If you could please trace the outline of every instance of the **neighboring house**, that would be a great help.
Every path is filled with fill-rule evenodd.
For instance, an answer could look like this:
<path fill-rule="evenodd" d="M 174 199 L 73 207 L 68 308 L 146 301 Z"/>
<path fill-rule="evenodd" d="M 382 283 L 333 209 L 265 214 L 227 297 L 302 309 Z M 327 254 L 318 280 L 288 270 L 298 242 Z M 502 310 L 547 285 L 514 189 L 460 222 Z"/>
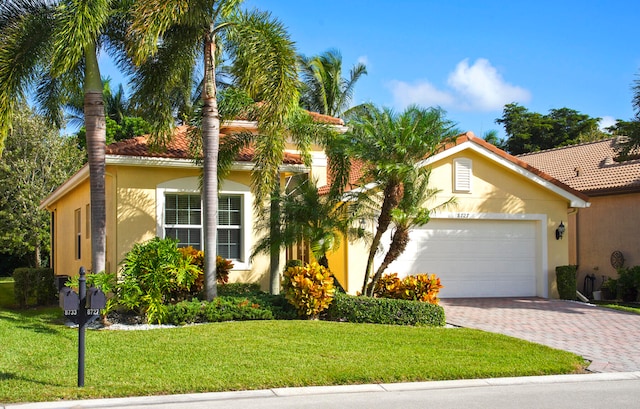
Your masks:
<path fill-rule="evenodd" d="M 556 230 L 563 220 L 566 224 L 568 214 L 588 206 L 588 197 L 468 132 L 458 138 L 456 142 L 418 165 L 431 167 L 430 186 L 441 190 L 433 205 L 455 197 L 458 203 L 454 208 L 433 214 L 430 222 L 424 226 L 413 230 L 407 249 L 388 269 L 388 273 L 397 272 L 401 276 L 418 273 L 436 273 L 444 286 L 440 293 L 441 297 L 491 297 L 524 296 L 557 297 L 554 267 L 569 264 L 568 240 L 556 240 Z M 352 293 L 360 291 L 363 281 L 367 250 L 365 243 L 347 243 L 337 252 L 329 255 L 329 264 L 333 270 L 347 272 L 341 282 Z M 390 230 L 382 243 L 390 243 Z M 378 266 L 384 256 L 381 252 L 377 260 Z M 373 234 L 375 225 L 367 227 Z"/>
<path fill-rule="evenodd" d="M 106 151 L 106 186 L 107 234 L 106 271 L 116 273 L 122 260 L 135 243 L 147 241 L 157 236 L 178 238 L 180 245 L 191 245 L 199 249 L 202 244 L 201 200 L 199 190 L 200 167 L 193 162 L 189 153 L 189 140 L 184 126 L 176 129 L 174 137 L 165 150 L 153 150 L 145 137 L 138 137 L 108 145 Z M 250 188 L 253 153 L 253 149 L 245 149 L 238 156 L 230 174 L 220 185 L 217 253 L 235 263 L 230 279 L 237 281 L 260 282 L 268 289 L 268 257 L 249 258 L 256 239 L 254 201 Z M 56 275 L 75 275 L 81 266 L 89 268 L 91 263 L 89 173 L 86 165 L 42 202 L 41 207 L 51 212 L 52 228 L 52 265 Z M 305 166 L 294 146 L 288 145 L 284 157 L 284 162 L 280 169 L 283 186 L 290 176 L 306 173 L 326 184 L 326 156 L 317 146 L 311 153 L 312 167 Z M 241 131 L 257 132 L 257 123 L 240 120 L 222 123 L 221 138 L 227 133 Z M 311 113 L 315 120 L 341 127 L 344 123 L 339 119 Z"/>
<path fill-rule="evenodd" d="M 562 182 L 589 196 L 591 207 L 574 211 L 566 222 L 570 249 L 569 263 L 578 265 L 578 287 L 582 292 L 585 275 L 596 275 L 595 289 L 598 289 L 602 281 L 602 276 L 617 277 L 617 273 L 611 262 L 612 254 L 617 251 L 622 253 L 625 266 L 640 265 L 640 244 L 638 239 L 640 230 L 640 159 L 617 162 L 616 138 L 603 140 L 522 155 L 518 158 L 551 175 Z"/>
<path fill-rule="evenodd" d="M 545 173 L 502 151 L 470 133 L 461 135 L 455 143 L 418 165 L 431 167 L 431 185 L 441 190 L 436 201 L 442 202 L 455 195 L 457 207 L 433 215 L 429 224 L 413 231 L 407 251 L 388 270 L 403 275 L 414 273 L 437 273 L 445 287 L 441 292 L 442 297 L 528 296 L 556 297 L 555 266 L 569 264 L 569 240 L 556 240 L 555 231 L 568 214 L 588 206 L 588 198 Z M 107 150 L 107 270 L 115 272 L 127 251 L 136 243 L 158 236 L 178 237 L 182 244 L 200 245 L 201 241 L 199 182 L 200 169 L 189 159 L 184 129 L 179 127 L 174 140 L 163 153 L 151 151 L 144 136 L 110 145 Z M 263 288 L 268 288 L 268 258 L 264 256 L 249 260 L 249 255 L 255 241 L 253 199 L 250 189 L 253 152 L 249 149 L 241 154 L 230 175 L 221 185 L 218 254 L 233 259 L 235 266 L 230 277 L 233 281 L 260 282 Z M 47 198 L 41 205 L 52 213 L 52 258 L 55 274 L 75 274 L 80 266 L 90 266 L 89 194 L 88 171 L 85 167 Z M 331 269 L 350 294 L 361 290 L 367 249 L 364 242 L 343 243 L 343 247 L 328 257 Z M 291 146 L 281 171 L 283 185 L 293 174 L 308 173 L 322 185 L 327 183 L 327 159 L 319 147 L 312 153 L 313 165 L 306 168 Z M 255 122 L 235 121 L 223 124 L 223 133 L 236 128 L 255 130 Z M 319 121 L 338 121 L 334 118 L 318 116 Z M 301 258 L 294 254 L 288 254 L 288 258 Z"/>

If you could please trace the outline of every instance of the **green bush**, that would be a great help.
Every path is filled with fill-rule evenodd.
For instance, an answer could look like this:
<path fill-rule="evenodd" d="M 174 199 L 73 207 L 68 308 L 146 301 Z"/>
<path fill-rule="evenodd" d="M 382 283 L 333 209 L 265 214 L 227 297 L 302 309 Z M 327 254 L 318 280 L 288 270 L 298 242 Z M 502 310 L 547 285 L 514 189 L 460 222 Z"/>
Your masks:
<path fill-rule="evenodd" d="M 58 294 L 55 282 L 53 269 L 47 268 L 18 268 L 13 271 L 14 285 L 14 291 L 16 302 L 20 308 L 25 308 L 28 304 L 29 297 L 35 297 L 38 306 L 55 304 Z"/>
<path fill-rule="evenodd" d="M 375 298 L 337 293 L 333 302 L 326 313 L 327 319 L 337 321 L 343 321 L 357 323 L 367 323 L 401 325 L 445 326 L 445 320 L 444 309 L 439 305 L 415 301 L 380 298 Z"/>
<path fill-rule="evenodd" d="M 187 301 L 183 301 L 174 305 L 167 306 L 167 312 L 165 316 L 165 323 L 177 325 L 183 325 L 192 323 L 211 322 L 252 320 L 271 320 L 275 318 L 272 313 L 268 308 L 253 302 L 246 298 L 230 297 L 216 297 L 212 302 L 195 300 Z"/>
<path fill-rule="evenodd" d="M 189 258 L 183 257 L 177 246 L 177 241 L 169 238 L 165 239 L 155 238 L 144 243 L 137 243 L 125 257 L 121 271 L 122 280 L 118 290 L 118 300 L 120 304 L 130 309 L 144 314 L 149 322 L 162 323 L 168 311 L 166 305 L 183 301 L 177 297 L 190 292 L 191 288 L 195 285 L 200 272 L 197 266 L 191 264 Z"/>
<path fill-rule="evenodd" d="M 632 302 L 637 301 L 640 290 L 640 266 L 633 266 L 635 267 L 622 268 L 618 269 L 619 278 L 618 279 L 618 298 L 625 302 Z"/>
<path fill-rule="evenodd" d="M 225 296 L 246 298 L 253 303 L 258 304 L 271 311 L 275 319 L 284 320 L 296 319 L 298 316 L 294 307 L 288 302 L 283 294 L 275 295 L 261 291 L 258 283 L 232 283 L 223 285 L 218 287 L 218 296 Z"/>
<path fill-rule="evenodd" d="M 557 287 L 559 294 L 559 299 L 570 300 L 576 300 L 577 282 L 576 274 L 577 270 L 577 265 L 565 265 L 561 266 L 556 266 L 556 275 Z"/>

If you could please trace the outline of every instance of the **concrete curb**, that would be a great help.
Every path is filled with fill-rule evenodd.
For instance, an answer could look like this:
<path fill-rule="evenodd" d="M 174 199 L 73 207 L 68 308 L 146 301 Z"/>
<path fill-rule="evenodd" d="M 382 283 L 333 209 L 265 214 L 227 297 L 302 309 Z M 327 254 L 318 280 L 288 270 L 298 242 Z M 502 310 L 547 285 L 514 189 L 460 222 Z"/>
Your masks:
<path fill-rule="evenodd" d="M 322 386 L 291 388 L 279 388 L 260 390 L 173 395 L 99 399 L 15 404 L 0 406 L 0 409 L 81 409 L 104 408 L 125 408 L 129 406 L 139 405 L 170 404 L 178 405 L 182 403 L 207 402 L 253 398 L 275 398 L 308 395 L 341 394 L 375 392 L 394 392 L 445 389 L 473 388 L 487 386 L 500 386 L 534 384 L 569 383 L 626 380 L 635 380 L 640 379 L 640 371 L 636 372 L 580 374 L 503 378 L 496 378 L 406 383 L 353 385 Z"/>

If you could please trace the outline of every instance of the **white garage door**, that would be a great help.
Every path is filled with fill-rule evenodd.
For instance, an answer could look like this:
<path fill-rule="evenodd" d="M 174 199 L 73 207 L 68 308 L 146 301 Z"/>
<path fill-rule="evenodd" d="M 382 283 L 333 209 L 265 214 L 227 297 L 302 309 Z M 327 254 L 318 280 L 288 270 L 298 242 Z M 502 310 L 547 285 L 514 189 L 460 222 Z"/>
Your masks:
<path fill-rule="evenodd" d="M 440 298 L 469 297 L 495 297 L 536 296 L 536 279 L 539 267 L 535 221 L 506 221 L 467 219 L 432 219 L 427 225 L 413 230 L 406 251 L 385 271 L 389 273 L 398 272 L 401 277 L 409 274 L 424 273 L 436 273 L 444 286 L 440 293 Z M 383 240 L 384 249 L 388 248 L 390 233 Z M 384 255 L 380 254 L 376 261 L 378 266 Z"/>

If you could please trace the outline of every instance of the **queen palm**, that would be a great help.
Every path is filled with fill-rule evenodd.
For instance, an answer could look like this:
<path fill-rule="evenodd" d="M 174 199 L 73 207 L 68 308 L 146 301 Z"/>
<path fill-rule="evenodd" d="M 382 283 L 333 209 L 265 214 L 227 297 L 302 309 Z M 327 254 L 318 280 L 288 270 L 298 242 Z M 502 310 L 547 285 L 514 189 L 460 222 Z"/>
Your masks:
<path fill-rule="evenodd" d="M 174 123 L 174 110 L 170 98 L 178 90 L 190 90 L 198 67 L 204 71 L 202 83 L 201 131 L 203 158 L 204 243 L 205 247 L 205 284 L 207 299 L 217 296 L 215 264 L 216 254 L 218 176 L 217 171 L 219 147 L 220 120 L 216 96 L 216 67 L 224 55 L 228 58 L 234 85 L 246 91 L 253 100 L 260 101 L 259 128 L 264 137 L 256 141 L 256 167 L 262 170 L 259 178 L 254 172 L 254 189 L 257 205 L 261 205 L 279 182 L 278 168 L 282 161 L 284 148 L 283 125 L 291 108 L 295 106 L 298 98 L 294 47 L 282 25 L 265 12 L 244 12 L 240 10 L 241 0 L 199 0 L 187 2 L 182 0 L 139 0 L 134 3 L 131 9 L 133 23 L 128 33 L 134 44 L 130 51 L 135 63 L 139 65 L 133 76 L 134 98 L 147 113 L 144 117 L 155 118 L 154 133 L 161 140 L 169 137 Z"/>
<path fill-rule="evenodd" d="M 336 117 L 342 115 L 350 105 L 355 85 L 362 75 L 367 75 L 366 65 L 359 63 L 351 68 L 348 80 L 342 77 L 342 57 L 339 51 L 331 49 L 320 55 L 311 57 L 299 56 L 299 64 L 303 83 L 301 97 L 301 106 L 308 110 Z"/>
<path fill-rule="evenodd" d="M 121 29 L 125 24 L 124 15 L 116 11 L 127 1 L 103 0 L 12 0 L 3 2 L 0 6 L 0 154 L 4 139 L 10 129 L 13 115 L 19 101 L 25 99 L 28 94 L 32 95 L 49 120 L 59 127 L 63 123 L 61 107 L 68 102 L 70 95 L 79 93 L 77 88 L 81 86 L 84 97 L 84 124 L 86 128 L 90 178 L 92 269 L 95 273 L 105 270 L 106 236 L 105 188 L 105 115 L 100 72 L 98 62 L 98 50 L 102 47 L 120 56 L 119 60 L 123 62 Z"/>
<path fill-rule="evenodd" d="M 422 167 L 423 168 L 415 168 L 407 174 L 402 183 L 402 197 L 397 207 L 391 213 L 393 230 L 389 247 L 381 263 L 372 279 L 372 283 L 368 289 L 369 294 L 373 294 L 373 288 L 389 265 L 399 257 L 405 250 L 410 240 L 410 231 L 415 227 L 423 226 L 429 222 L 432 212 L 451 206 L 455 203 L 455 199 L 451 198 L 443 203 L 434 204 L 433 202 L 440 190 L 429 187 L 430 169 Z"/>
<path fill-rule="evenodd" d="M 370 104 L 366 104 L 357 107 L 351 111 L 347 117 L 349 129 L 343 136 L 348 142 L 344 151 L 345 155 L 364 163 L 361 182 L 370 184 L 362 194 L 367 195 L 381 195 L 382 199 L 376 219 L 377 224 L 368 256 L 362 289 L 362 293 L 366 295 L 374 257 L 379 248 L 382 236 L 389 228 L 393 221 L 393 211 L 400 206 L 405 190 L 404 185 L 415 172 L 415 165 L 420 161 L 434 154 L 442 145 L 458 133 L 452 122 L 446 119 L 442 110 L 434 108 L 427 109 L 416 106 L 410 106 L 399 114 L 387 108 L 380 109 Z M 346 180 L 343 175 L 340 180 Z"/>

